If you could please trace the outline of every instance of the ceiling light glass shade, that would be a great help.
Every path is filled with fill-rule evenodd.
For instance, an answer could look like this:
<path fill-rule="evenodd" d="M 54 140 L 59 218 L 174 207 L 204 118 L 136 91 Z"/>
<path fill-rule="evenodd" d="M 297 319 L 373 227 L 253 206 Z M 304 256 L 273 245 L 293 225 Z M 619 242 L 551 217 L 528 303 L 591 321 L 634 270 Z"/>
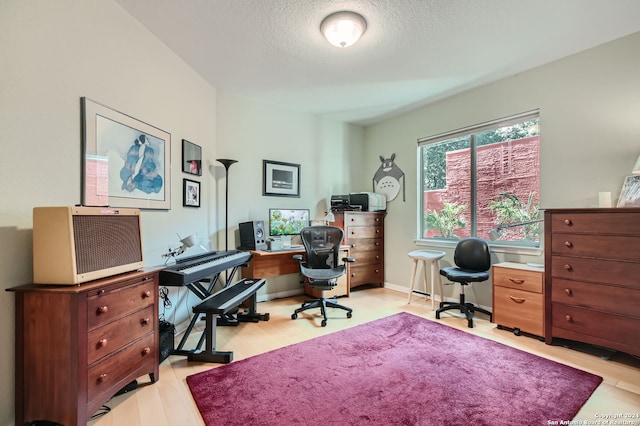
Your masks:
<path fill-rule="evenodd" d="M 364 18 L 360 15 L 354 12 L 344 11 L 331 14 L 322 21 L 320 28 L 322 33 L 330 43 L 338 47 L 347 47 L 355 43 L 362 35 L 366 29 L 367 24 Z"/>

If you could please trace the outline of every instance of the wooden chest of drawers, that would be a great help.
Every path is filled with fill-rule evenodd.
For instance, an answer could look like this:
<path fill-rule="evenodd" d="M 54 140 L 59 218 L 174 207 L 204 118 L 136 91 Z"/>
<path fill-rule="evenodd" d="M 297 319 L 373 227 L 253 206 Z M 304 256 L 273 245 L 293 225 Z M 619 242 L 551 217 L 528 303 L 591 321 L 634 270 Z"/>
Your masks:
<path fill-rule="evenodd" d="M 554 337 L 584 342 L 640 356 L 640 341 L 637 337 L 640 329 L 640 232 L 640 209 L 635 208 L 603 209 L 552 209 L 545 211 L 546 317 L 546 342 L 551 343 Z"/>
<path fill-rule="evenodd" d="M 345 234 L 344 244 L 350 246 L 350 256 L 357 261 L 349 266 L 350 289 L 365 284 L 377 284 L 384 287 L 384 222 L 385 212 L 368 212 L 347 211 L 334 213 L 336 221 L 332 225 L 341 227 Z"/>
<path fill-rule="evenodd" d="M 28 285 L 11 289 L 16 293 L 16 425 L 39 419 L 45 419 L 69 426 L 86 424 L 89 418 L 110 398 L 127 384 L 148 373 L 153 383 L 158 379 L 159 366 L 158 329 L 158 270 L 133 272 L 90 282 L 77 286 Z"/>
<path fill-rule="evenodd" d="M 492 265 L 493 287 L 493 322 L 499 326 L 513 329 L 517 335 L 520 331 L 543 337 L 544 333 L 544 299 L 543 294 L 544 270 L 524 264 L 509 262 L 505 262 Z"/>

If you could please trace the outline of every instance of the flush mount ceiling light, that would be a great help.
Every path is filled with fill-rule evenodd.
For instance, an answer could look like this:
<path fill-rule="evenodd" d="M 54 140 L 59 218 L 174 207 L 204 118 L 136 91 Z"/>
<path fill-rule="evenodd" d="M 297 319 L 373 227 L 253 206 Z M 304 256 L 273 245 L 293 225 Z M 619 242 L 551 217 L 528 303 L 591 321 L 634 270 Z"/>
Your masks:
<path fill-rule="evenodd" d="M 321 32 L 330 43 L 338 47 L 347 47 L 353 44 L 359 39 L 366 29 L 367 24 L 364 18 L 360 15 L 354 12 L 346 11 L 342 11 L 331 14 L 322 21 L 320 28 Z"/>

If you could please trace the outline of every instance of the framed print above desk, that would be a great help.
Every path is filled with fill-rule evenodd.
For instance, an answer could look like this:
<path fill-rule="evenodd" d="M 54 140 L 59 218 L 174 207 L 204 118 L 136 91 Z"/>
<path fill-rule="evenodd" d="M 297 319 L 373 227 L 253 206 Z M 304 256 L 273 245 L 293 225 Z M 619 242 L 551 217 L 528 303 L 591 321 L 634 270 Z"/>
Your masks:
<path fill-rule="evenodd" d="M 300 165 L 291 163 L 280 162 L 267 160 L 263 160 L 263 196 L 300 197 Z"/>

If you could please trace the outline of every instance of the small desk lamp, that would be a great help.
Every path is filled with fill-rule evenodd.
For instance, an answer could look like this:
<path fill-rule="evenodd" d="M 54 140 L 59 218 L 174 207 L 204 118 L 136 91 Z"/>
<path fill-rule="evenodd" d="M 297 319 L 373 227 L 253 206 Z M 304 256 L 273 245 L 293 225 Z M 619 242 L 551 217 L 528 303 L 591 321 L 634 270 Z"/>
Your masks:
<path fill-rule="evenodd" d="M 181 246 L 174 249 L 169 248 L 168 252 L 162 255 L 162 257 L 168 257 L 166 258 L 174 257 L 178 256 L 185 252 L 187 248 L 194 246 L 197 242 L 197 234 L 192 234 L 179 240 L 182 244 Z M 207 251 L 201 244 L 200 247 Z M 177 234 L 179 239 L 181 237 Z"/>
<path fill-rule="evenodd" d="M 639 156 L 633 168 L 632 173 L 633 174 L 640 174 L 640 158 Z"/>

